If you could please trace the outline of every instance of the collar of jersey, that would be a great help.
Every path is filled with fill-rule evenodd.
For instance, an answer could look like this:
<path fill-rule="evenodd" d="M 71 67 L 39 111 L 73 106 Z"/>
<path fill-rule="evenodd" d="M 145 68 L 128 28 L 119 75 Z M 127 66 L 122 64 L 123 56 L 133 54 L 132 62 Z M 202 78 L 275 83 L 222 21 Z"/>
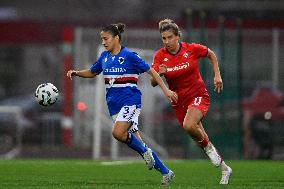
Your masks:
<path fill-rule="evenodd" d="M 110 55 L 113 56 L 113 57 L 118 55 L 125 47 L 123 46 L 121 46 L 121 48 L 119 52 L 115 55 L 113 55 L 109 52 Z"/>

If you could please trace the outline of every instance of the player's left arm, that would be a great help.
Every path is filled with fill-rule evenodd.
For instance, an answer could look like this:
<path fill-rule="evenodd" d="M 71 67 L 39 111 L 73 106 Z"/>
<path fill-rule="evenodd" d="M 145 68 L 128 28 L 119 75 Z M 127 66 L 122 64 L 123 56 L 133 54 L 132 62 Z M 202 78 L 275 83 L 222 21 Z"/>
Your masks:
<path fill-rule="evenodd" d="M 211 62 L 214 73 L 214 88 L 215 86 L 214 91 L 215 91 L 219 93 L 223 90 L 223 85 L 222 78 L 220 72 L 217 58 L 215 54 L 212 50 L 208 48 L 208 52 L 207 56 L 210 61 Z"/>

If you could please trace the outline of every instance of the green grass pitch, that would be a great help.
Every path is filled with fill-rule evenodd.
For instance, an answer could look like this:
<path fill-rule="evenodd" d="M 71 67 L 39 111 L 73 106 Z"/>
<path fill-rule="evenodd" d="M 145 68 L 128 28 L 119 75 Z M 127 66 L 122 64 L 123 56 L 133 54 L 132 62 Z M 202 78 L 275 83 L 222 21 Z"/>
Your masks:
<path fill-rule="evenodd" d="M 142 160 L 138 161 L 109 162 L 86 160 L 0 160 L 0 188 L 3 189 L 83 189 L 91 188 L 104 189 L 135 189 L 160 188 L 161 175 L 156 170 L 148 171 Z M 209 161 L 201 160 L 189 160 L 187 161 L 166 161 L 166 163 L 175 173 L 176 177 L 170 188 L 174 189 L 177 188 L 182 189 L 191 188 L 195 189 L 200 188 L 206 188 L 210 189 L 215 188 L 230 189 L 237 188 L 254 189 L 273 188 L 284 188 L 284 161 L 230 161 L 226 162 L 233 168 L 233 173 L 229 186 L 221 186 L 218 184 L 220 177 L 220 171 L 209 163 Z"/>

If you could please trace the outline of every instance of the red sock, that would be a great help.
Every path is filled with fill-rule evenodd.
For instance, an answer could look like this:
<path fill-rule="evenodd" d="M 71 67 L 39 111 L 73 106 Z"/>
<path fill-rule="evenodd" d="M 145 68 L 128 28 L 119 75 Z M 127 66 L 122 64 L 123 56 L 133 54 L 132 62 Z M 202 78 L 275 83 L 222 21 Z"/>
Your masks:
<path fill-rule="evenodd" d="M 208 136 L 205 134 L 203 139 L 199 141 L 196 141 L 197 145 L 201 147 L 202 148 L 204 148 L 208 145 L 209 141 Z"/>

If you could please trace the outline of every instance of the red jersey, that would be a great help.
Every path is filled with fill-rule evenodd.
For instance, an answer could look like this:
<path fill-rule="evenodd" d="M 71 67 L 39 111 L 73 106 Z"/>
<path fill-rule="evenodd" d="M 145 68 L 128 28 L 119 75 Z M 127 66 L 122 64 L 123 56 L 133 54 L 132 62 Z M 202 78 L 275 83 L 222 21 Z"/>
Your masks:
<path fill-rule="evenodd" d="M 156 52 L 153 63 L 152 67 L 158 72 L 159 70 L 159 66 L 163 64 L 167 66 L 167 71 L 164 75 L 168 84 L 170 89 L 178 94 L 178 105 L 184 104 L 185 105 L 195 97 L 204 96 L 209 96 L 204 83 L 200 74 L 198 63 L 199 58 L 207 56 L 208 52 L 208 47 L 198 44 L 190 44 L 185 42 L 181 42 L 179 51 L 175 54 L 171 54 L 164 48 L 162 48 Z"/>

